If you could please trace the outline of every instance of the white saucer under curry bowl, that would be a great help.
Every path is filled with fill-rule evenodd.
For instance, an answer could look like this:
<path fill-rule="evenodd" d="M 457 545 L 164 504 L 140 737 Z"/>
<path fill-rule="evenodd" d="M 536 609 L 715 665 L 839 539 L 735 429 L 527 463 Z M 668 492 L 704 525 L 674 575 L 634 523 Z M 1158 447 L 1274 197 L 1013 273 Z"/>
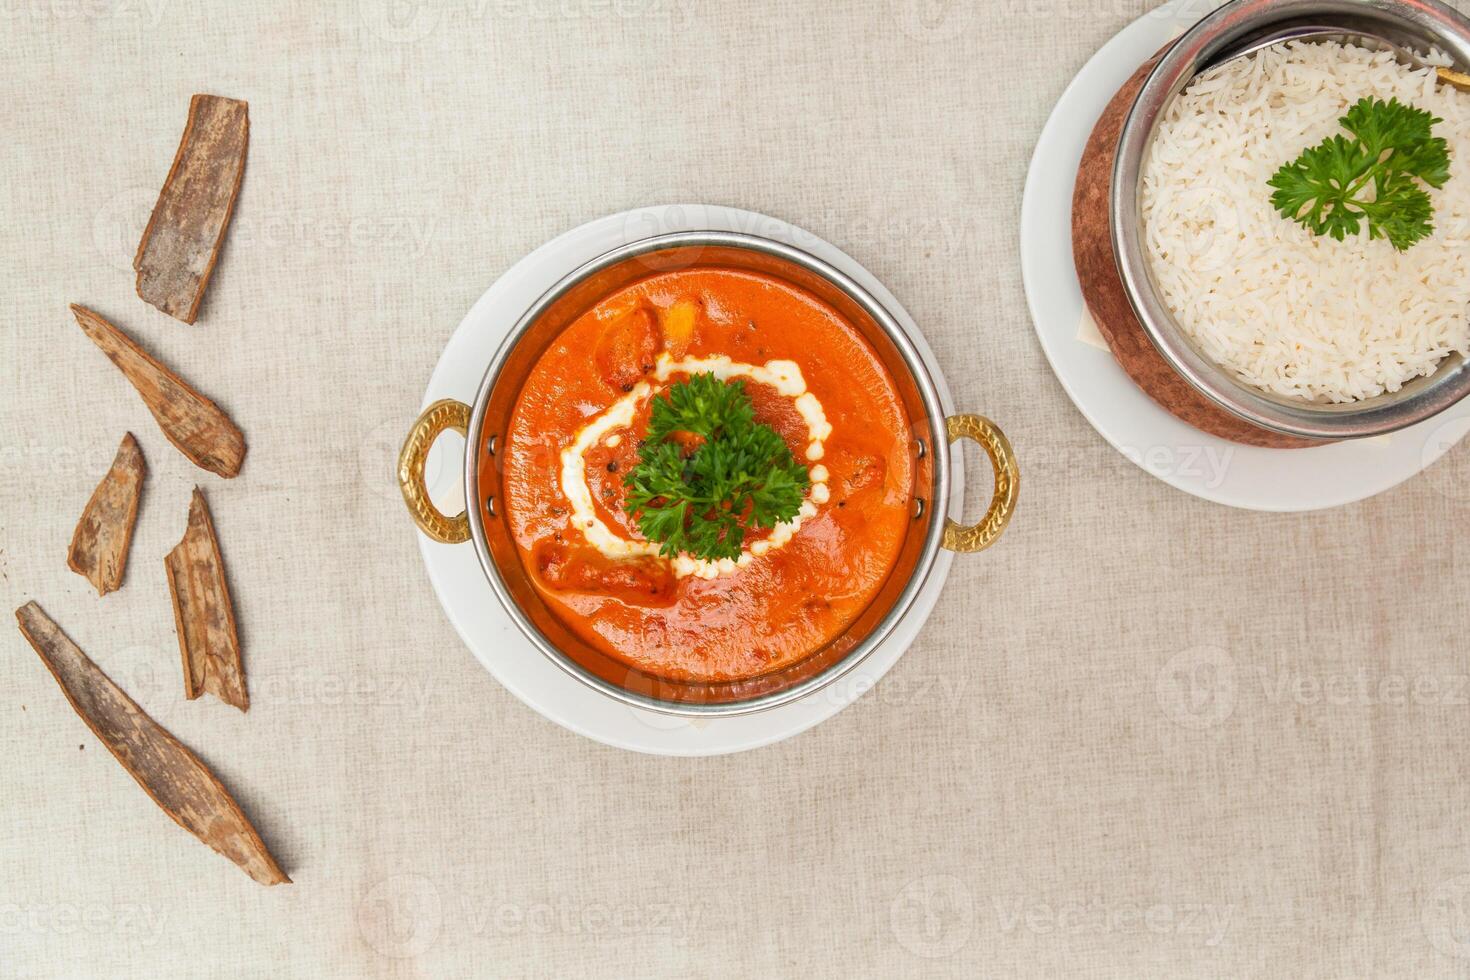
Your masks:
<path fill-rule="evenodd" d="M 532 646 L 570 677 L 607 698 L 640 709 L 699 719 L 723 718 L 777 709 L 811 697 L 862 665 L 894 633 L 933 606 L 919 601 L 942 553 L 983 551 L 1001 535 L 1015 510 L 1020 474 L 1010 444 L 999 428 L 981 415 L 947 413 L 942 404 L 941 384 L 906 320 L 856 279 L 809 251 L 758 233 L 703 230 L 654 235 L 614 248 L 569 272 L 522 313 L 486 367 L 473 403 L 448 397 L 431 403 L 412 427 L 399 457 L 398 480 L 412 517 L 422 533 L 443 544 L 472 543 L 482 572 L 507 615 Z M 766 674 L 732 681 L 691 681 L 647 673 L 579 638 L 546 604 L 519 554 L 501 494 L 498 448 L 504 445 L 514 407 L 527 373 L 568 325 L 611 293 L 657 273 L 696 267 L 742 271 L 775 278 L 821 300 L 862 336 L 893 377 L 912 427 L 915 477 L 911 519 L 897 559 L 875 599 L 846 629 L 798 662 Z M 995 487 L 988 511 L 978 523 L 966 526 L 951 519 L 953 467 L 949 443 L 961 438 L 973 439 L 991 459 Z M 430 446 L 448 429 L 464 434 L 463 482 L 466 513 L 446 517 L 433 504 L 424 477 Z"/>

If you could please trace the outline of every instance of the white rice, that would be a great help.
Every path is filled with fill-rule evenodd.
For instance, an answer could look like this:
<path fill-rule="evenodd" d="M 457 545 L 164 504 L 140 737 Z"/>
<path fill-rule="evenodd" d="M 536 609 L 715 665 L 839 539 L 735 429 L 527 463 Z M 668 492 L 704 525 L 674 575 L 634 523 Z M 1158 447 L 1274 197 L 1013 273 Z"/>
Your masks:
<path fill-rule="evenodd" d="M 1315 401 L 1347 402 L 1397 390 L 1410 379 L 1429 374 L 1450 351 L 1470 352 L 1470 98 L 1434 80 L 1432 71 L 1407 69 L 1387 53 L 1334 43 L 1293 42 L 1224 64 L 1192 81 L 1162 122 L 1143 179 L 1142 204 L 1147 246 L 1164 301 L 1203 352 L 1250 384 L 1270 392 Z M 1427 189 L 1434 203 L 1434 234 L 1400 254 L 1385 240 L 1369 241 L 1366 219 L 1360 237 L 1338 242 L 1280 216 L 1271 206 L 1268 181 L 1278 168 L 1333 134 L 1345 133 L 1337 120 L 1365 95 L 1412 104 L 1441 118 L 1432 133 L 1448 139 L 1451 177 L 1441 190 Z"/>

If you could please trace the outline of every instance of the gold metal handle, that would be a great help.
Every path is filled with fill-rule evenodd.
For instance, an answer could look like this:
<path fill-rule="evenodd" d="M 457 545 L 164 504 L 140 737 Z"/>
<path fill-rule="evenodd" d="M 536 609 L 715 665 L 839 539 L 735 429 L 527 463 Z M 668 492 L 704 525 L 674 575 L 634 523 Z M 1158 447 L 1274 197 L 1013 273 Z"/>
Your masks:
<path fill-rule="evenodd" d="M 961 438 L 968 438 L 980 445 L 990 459 L 994 472 L 994 492 L 987 512 L 979 523 L 969 526 L 962 525 L 947 517 L 941 542 L 944 548 L 961 553 L 972 553 L 986 549 L 997 540 L 1010 521 L 1016 506 L 1020 477 L 1017 461 L 1010 443 L 1000 428 L 983 416 L 975 414 L 961 414 L 945 418 L 948 441 L 952 443 Z"/>
<path fill-rule="evenodd" d="M 443 543 L 456 544 L 469 540 L 470 532 L 467 512 L 462 512 L 456 517 L 445 517 L 433 504 L 425 484 L 424 469 L 429 450 L 437 438 L 447 429 L 453 429 L 466 437 L 470 416 L 470 406 L 452 399 L 442 399 L 427 407 L 413 425 L 399 455 L 397 477 L 406 503 L 418 528 L 432 539 Z"/>

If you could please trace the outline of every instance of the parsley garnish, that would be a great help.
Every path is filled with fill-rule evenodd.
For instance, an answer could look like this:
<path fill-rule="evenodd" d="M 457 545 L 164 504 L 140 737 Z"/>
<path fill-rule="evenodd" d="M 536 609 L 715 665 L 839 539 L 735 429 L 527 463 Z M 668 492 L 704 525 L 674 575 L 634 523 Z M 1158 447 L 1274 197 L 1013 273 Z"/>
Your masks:
<path fill-rule="evenodd" d="M 1398 102 L 1363 98 L 1340 119 L 1341 126 L 1357 138 L 1351 141 L 1340 135 L 1328 138 L 1278 170 L 1268 183 L 1275 189 L 1270 202 L 1285 217 L 1300 223 L 1318 235 L 1329 234 L 1336 240 L 1359 233 L 1362 219 L 1367 217 L 1370 239 L 1385 238 L 1401 252 L 1433 232 L 1433 210 L 1429 196 L 1414 178 L 1439 189 L 1449 177 L 1449 157 L 1445 138 L 1431 136 L 1431 126 L 1443 121 L 1423 110 Z"/>
<path fill-rule="evenodd" d="M 797 463 L 782 437 L 768 426 L 755 421 L 753 407 L 742 382 L 724 383 L 708 372 L 671 386 L 666 395 L 654 400 L 647 434 L 639 449 L 639 463 L 623 480 L 628 489 L 625 507 L 645 537 L 660 544 L 660 553 L 669 557 L 683 553 L 702 559 L 738 558 L 748 528 L 769 528 L 796 515 L 809 482 L 807 471 Z"/>

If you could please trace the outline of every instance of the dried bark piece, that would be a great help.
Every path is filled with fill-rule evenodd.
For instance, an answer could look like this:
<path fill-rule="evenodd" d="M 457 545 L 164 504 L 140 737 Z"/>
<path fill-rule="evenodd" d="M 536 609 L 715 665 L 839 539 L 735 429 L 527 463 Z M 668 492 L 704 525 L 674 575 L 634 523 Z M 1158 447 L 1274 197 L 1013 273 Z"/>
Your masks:
<path fill-rule="evenodd" d="M 98 314 L 77 304 L 71 304 L 70 308 L 83 331 L 117 366 L 137 390 L 169 441 L 197 466 L 227 478 L 237 476 L 246 450 L 243 433 L 221 409 L 152 357 L 125 333 Z"/>
<path fill-rule="evenodd" d="M 135 437 L 129 431 L 124 437 L 109 470 L 93 493 L 74 532 L 68 554 L 68 567 L 92 582 L 101 596 L 118 589 L 121 585 L 147 467 Z"/>
<path fill-rule="evenodd" d="M 201 491 L 195 487 L 184 538 L 165 558 L 183 667 L 186 697 L 192 700 L 207 692 L 245 712 L 249 705 L 232 602 L 225 579 L 223 562 L 207 505 Z"/>
<path fill-rule="evenodd" d="M 133 702 L 64 632 L 34 601 L 15 611 L 21 631 L 52 674 L 75 711 L 149 796 L 178 824 L 237 865 L 258 882 L 268 885 L 290 882 L 228 791 L 195 755 Z"/>
<path fill-rule="evenodd" d="M 231 218 L 243 173 L 248 142 L 248 104 L 243 101 L 196 93 L 191 99 L 187 124 L 173 162 L 135 254 L 136 287 L 139 297 L 169 315 L 193 324 Z"/>

